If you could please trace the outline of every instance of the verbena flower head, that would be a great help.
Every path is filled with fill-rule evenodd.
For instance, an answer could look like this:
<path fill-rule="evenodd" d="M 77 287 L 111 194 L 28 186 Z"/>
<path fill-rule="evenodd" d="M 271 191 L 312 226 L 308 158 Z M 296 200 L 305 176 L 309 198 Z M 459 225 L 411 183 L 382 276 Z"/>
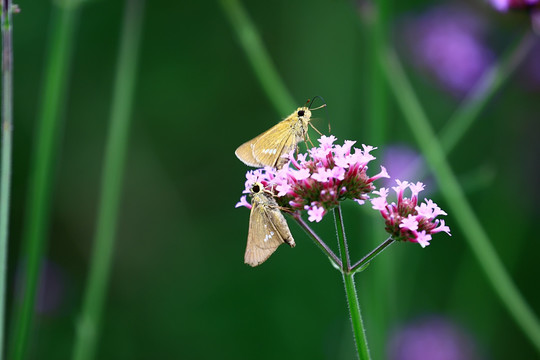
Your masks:
<path fill-rule="evenodd" d="M 295 159 L 292 152 L 289 156 L 290 161 L 282 169 L 278 170 L 269 167 L 250 171 L 246 175 L 245 189 L 243 193 L 248 193 L 253 183 L 257 181 L 273 192 L 279 205 L 292 211 L 308 210 L 308 220 L 319 222 L 328 211 L 338 205 L 340 201 L 351 199 L 362 205 L 369 198 L 369 194 L 375 190 L 374 181 L 383 177 L 389 177 L 384 167 L 382 167 L 380 173 L 371 177 L 367 175 L 368 163 L 376 158 L 369 153 L 376 148 L 362 144 L 362 150 L 353 147 L 355 141 L 345 141 L 343 145 L 333 145 L 337 139 L 333 136 L 323 136 L 318 140 L 320 145 L 309 150 L 307 154 L 299 154 Z M 236 206 L 248 206 L 245 195 Z"/>
<path fill-rule="evenodd" d="M 397 186 L 392 188 L 395 192 L 397 196 L 397 202 L 388 203 L 387 198 L 390 190 L 386 188 L 382 188 L 378 191 L 374 191 L 379 197 L 372 199 L 371 202 L 374 209 L 379 210 L 385 221 L 386 226 L 386 230 L 392 237 L 395 241 L 404 241 L 417 242 L 423 247 L 428 246 L 433 234 L 443 231 L 450 235 L 450 230 L 443 220 L 435 219 L 440 215 L 447 215 L 432 200 L 426 199 L 425 202 L 418 205 L 418 194 L 424 189 L 424 185 L 420 181 L 414 184 L 404 181 L 396 180 Z M 411 194 L 409 198 L 405 197 L 405 190 L 410 190 Z"/>

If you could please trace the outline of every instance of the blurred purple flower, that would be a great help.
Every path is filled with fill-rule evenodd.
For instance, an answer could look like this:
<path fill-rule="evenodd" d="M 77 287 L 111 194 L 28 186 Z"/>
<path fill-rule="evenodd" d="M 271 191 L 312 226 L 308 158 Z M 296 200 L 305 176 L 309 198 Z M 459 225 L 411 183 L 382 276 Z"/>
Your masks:
<path fill-rule="evenodd" d="M 65 293 L 65 278 L 64 273 L 58 265 L 48 260 L 44 260 L 41 269 L 39 276 L 36 302 L 35 305 L 35 312 L 42 314 L 53 314 L 61 307 Z M 24 263 L 20 263 L 15 276 L 15 283 L 16 299 L 21 303 L 24 295 L 23 290 L 24 289 L 23 282 L 26 278 L 23 274 L 25 270 Z"/>
<path fill-rule="evenodd" d="M 428 316 L 416 320 L 398 329 L 394 333 L 391 337 L 388 346 L 388 359 L 393 360 L 478 360 L 483 358 L 470 335 L 450 320 L 440 316 Z"/>
<path fill-rule="evenodd" d="M 520 70 L 520 77 L 527 88 L 531 90 L 540 90 L 540 40 L 537 40 L 524 62 Z M 539 28 L 540 30 L 540 10 L 538 13 Z"/>
<path fill-rule="evenodd" d="M 540 4 L 540 0 L 489 0 L 493 7 L 499 11 L 505 12 L 511 9 L 513 10 L 518 9 L 526 9 L 534 7 Z"/>
<path fill-rule="evenodd" d="M 538 8 L 531 11 L 531 19 L 533 30 L 537 33 L 535 34 L 540 34 L 540 6 L 539 4 Z"/>
<path fill-rule="evenodd" d="M 442 86 L 455 95 L 461 96 L 468 92 L 475 84 L 493 60 L 493 54 L 485 43 L 486 27 L 484 21 L 476 15 L 463 8 L 443 6 L 427 12 L 406 23 L 405 28 L 405 41 L 407 48 L 411 53 L 412 60 L 421 68 L 435 77 Z"/>
<path fill-rule="evenodd" d="M 407 179 L 412 182 L 421 181 L 426 184 L 429 191 L 425 190 L 427 194 L 432 193 L 434 191 L 436 184 L 429 178 L 425 178 L 426 174 L 428 173 L 425 161 L 422 155 L 409 146 L 402 144 L 388 145 L 383 151 L 382 161 L 391 177 L 380 180 L 382 184 L 381 186 L 388 187 L 395 186 L 395 179 Z"/>

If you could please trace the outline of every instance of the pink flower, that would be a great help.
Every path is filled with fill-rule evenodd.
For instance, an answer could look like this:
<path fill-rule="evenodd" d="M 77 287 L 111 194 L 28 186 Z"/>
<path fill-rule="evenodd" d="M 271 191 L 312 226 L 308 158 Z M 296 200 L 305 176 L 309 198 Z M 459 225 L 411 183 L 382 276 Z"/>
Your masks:
<path fill-rule="evenodd" d="M 380 212 L 385 221 L 386 230 L 392 237 L 395 241 L 404 241 L 417 242 L 423 247 L 427 246 L 432 237 L 430 235 L 440 232 L 445 232 L 450 235 L 450 230 L 443 220 L 435 219 L 440 215 L 447 215 L 431 200 L 426 198 L 425 202 L 418 205 L 418 194 L 424 189 L 424 185 L 418 181 L 415 185 L 406 181 L 396 180 L 397 186 L 391 188 L 396 192 L 397 200 L 397 204 L 393 202 L 389 204 L 387 200 L 389 190 L 383 187 L 378 191 L 374 191 L 378 198 L 371 199 L 372 207 Z M 406 197 L 404 193 L 409 189 L 411 193 L 410 197 Z"/>
<path fill-rule="evenodd" d="M 324 208 L 315 206 L 314 204 L 314 206 L 309 209 L 308 211 L 308 215 L 309 215 L 308 219 L 310 222 L 317 221 L 315 222 L 320 222 L 325 213 L 326 212 Z"/>
<path fill-rule="evenodd" d="M 253 208 L 249 202 L 247 202 L 246 195 L 243 195 L 240 200 L 235 206 L 235 208 L 237 208 L 243 206 L 248 208 L 249 209 Z"/>

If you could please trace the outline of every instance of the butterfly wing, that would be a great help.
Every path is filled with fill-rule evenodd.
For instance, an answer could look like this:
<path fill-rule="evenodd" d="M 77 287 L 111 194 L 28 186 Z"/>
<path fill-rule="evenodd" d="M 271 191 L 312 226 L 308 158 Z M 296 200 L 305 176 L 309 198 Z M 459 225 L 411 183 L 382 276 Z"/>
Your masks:
<path fill-rule="evenodd" d="M 282 156 L 287 154 L 294 149 L 299 141 L 295 133 L 290 120 L 286 119 L 259 136 L 253 144 L 253 156 L 257 161 L 265 166 L 280 168 L 286 161 Z"/>
<path fill-rule="evenodd" d="M 256 167 L 260 167 L 264 165 L 257 161 L 253 155 L 253 148 L 254 144 L 258 138 L 257 136 L 256 138 L 249 141 L 241 145 L 241 146 L 236 149 L 235 153 L 238 158 L 247 165 L 249 166 Z"/>
<path fill-rule="evenodd" d="M 295 137 L 292 130 L 291 123 L 291 119 L 287 118 L 260 135 L 249 141 L 241 145 L 235 152 L 236 156 L 247 165 L 257 167 L 267 166 L 276 167 L 277 164 L 286 162 L 280 157 L 289 152 L 296 146 Z"/>
<path fill-rule="evenodd" d="M 245 255 L 245 263 L 251 266 L 256 266 L 261 264 L 268 259 L 271 254 L 276 250 L 278 246 L 285 242 L 294 247 L 295 243 L 289 229 L 286 221 L 280 212 L 275 201 L 263 194 L 256 194 L 253 198 L 250 219 L 247 245 Z"/>

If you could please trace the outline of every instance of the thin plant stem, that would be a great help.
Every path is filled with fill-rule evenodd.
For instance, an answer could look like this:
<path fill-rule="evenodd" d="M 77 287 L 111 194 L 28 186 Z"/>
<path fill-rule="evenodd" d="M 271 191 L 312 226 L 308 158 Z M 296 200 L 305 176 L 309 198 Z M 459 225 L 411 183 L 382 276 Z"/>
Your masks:
<path fill-rule="evenodd" d="M 536 316 L 512 281 L 495 251 L 487 234 L 470 205 L 445 156 L 444 150 L 429 122 L 394 51 L 388 48 L 384 61 L 387 79 L 407 122 L 436 178 L 442 193 L 447 202 L 452 214 L 462 229 L 468 244 L 496 293 L 518 325 L 526 335 L 540 354 L 540 325 Z"/>
<path fill-rule="evenodd" d="M 389 246 L 395 242 L 390 236 L 388 239 L 378 246 L 368 254 L 365 256 L 350 268 L 350 272 L 352 273 L 356 273 L 356 272 L 361 270 L 373 259 L 381 253 Z"/>
<path fill-rule="evenodd" d="M 2 29 L 2 136 L 1 159 L 0 190 L 0 360 L 4 358 L 5 309 L 7 269 L 7 260 L 9 225 L 10 197 L 12 170 L 12 139 L 13 117 L 13 59 L 12 36 L 12 4 L 11 0 L 3 0 L 2 5 L 1 23 Z"/>
<path fill-rule="evenodd" d="M 74 360 L 85 360 L 94 358 L 97 340 L 111 268 L 122 185 L 123 171 L 128 141 L 128 137 L 135 84 L 138 54 L 144 9 L 144 0 L 126 0 L 116 71 L 108 137 L 104 156 L 96 231 L 88 278 L 85 290 L 82 309 L 77 328 L 73 356 Z"/>
<path fill-rule="evenodd" d="M 358 298 L 354 281 L 354 273 L 350 271 L 350 264 L 344 225 L 340 205 L 338 205 L 334 210 L 334 218 L 340 251 L 342 266 L 342 274 L 345 287 L 346 296 L 350 315 L 357 352 L 360 360 L 368 360 L 370 357 L 366 335 L 364 329 Z"/>
<path fill-rule="evenodd" d="M 362 22 L 362 31 L 369 50 L 366 54 L 367 60 L 367 68 L 364 72 L 365 78 L 359 80 L 364 86 L 365 102 L 367 113 L 366 119 L 367 125 L 357 122 L 362 129 L 367 128 L 367 141 L 381 145 L 386 143 L 388 137 L 389 101 L 388 86 L 385 82 L 381 64 L 381 54 L 387 39 L 389 14 L 391 9 L 391 0 L 362 0 L 356 2 Z M 367 276 L 361 277 L 365 288 L 369 288 L 369 292 L 363 293 L 360 298 L 365 308 L 370 308 L 370 329 L 372 336 L 370 336 L 371 354 L 374 358 L 383 358 L 382 351 L 385 341 L 384 336 L 387 332 L 388 320 L 392 315 L 390 304 L 396 298 L 390 294 L 397 287 L 392 285 L 395 281 L 396 254 L 379 259 L 379 266 Z M 377 218 L 369 217 L 370 226 L 363 226 L 359 229 L 363 239 L 370 239 L 369 243 L 374 247 L 378 245 L 381 237 L 386 235 Z"/>
<path fill-rule="evenodd" d="M 517 43 L 506 52 L 501 61 L 495 63 L 488 69 L 470 92 L 470 93 L 449 120 L 446 125 L 439 133 L 439 137 L 442 147 L 446 154 L 450 153 L 455 147 L 491 98 L 506 82 L 514 71 L 522 62 L 533 47 L 537 36 L 528 30 L 523 36 L 518 39 Z"/>
<path fill-rule="evenodd" d="M 19 360 L 24 358 L 32 322 L 38 281 L 43 253 L 47 236 L 54 167 L 58 148 L 63 106 L 65 102 L 68 78 L 70 71 L 71 59 L 75 29 L 79 11 L 79 1 L 57 3 L 53 10 L 51 34 L 49 40 L 45 71 L 45 75 L 36 134 L 37 134 L 29 180 L 27 206 L 28 211 L 25 221 L 25 231 L 23 237 L 21 262 L 24 266 L 22 283 L 23 287 L 23 296 L 22 305 L 15 309 L 12 344 L 10 351 L 10 359 Z"/>
<path fill-rule="evenodd" d="M 341 209 L 340 205 L 338 204 L 334 211 L 334 217 L 336 228 L 336 230 L 342 263 L 343 272 L 350 272 L 350 259 L 347 241 L 344 226 Z"/>
<path fill-rule="evenodd" d="M 235 31 L 241 46 L 244 51 L 253 70 L 268 98 L 279 113 L 286 114 L 295 108 L 295 102 L 281 79 L 268 53 L 258 32 L 246 11 L 239 0 L 220 0 L 223 9 Z"/>
<path fill-rule="evenodd" d="M 314 241 L 315 243 L 325 254 L 336 268 L 342 270 L 342 262 L 328 246 L 311 228 L 301 217 L 300 213 L 294 213 L 292 216 L 296 221 L 306 232 Z"/>

